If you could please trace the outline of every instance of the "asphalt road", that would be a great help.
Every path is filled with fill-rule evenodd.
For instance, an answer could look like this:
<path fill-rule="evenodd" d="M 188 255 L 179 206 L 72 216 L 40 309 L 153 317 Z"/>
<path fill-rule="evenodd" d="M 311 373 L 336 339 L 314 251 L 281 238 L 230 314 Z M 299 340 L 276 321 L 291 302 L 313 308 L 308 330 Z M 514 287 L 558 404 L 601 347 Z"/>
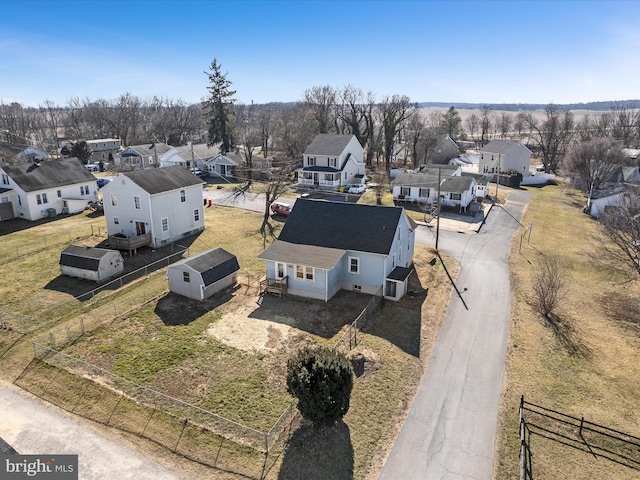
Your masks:
<path fill-rule="evenodd" d="M 82 480 L 103 480 L 108 479 L 131 480 L 181 480 L 186 477 L 161 466 L 154 460 L 138 452 L 119 439 L 111 439 L 80 419 L 30 397 L 9 386 L 0 385 L 0 436 L 4 440 L 0 442 L 1 452 L 10 453 L 13 448 L 18 454 L 78 454 L 78 478 Z"/>
<path fill-rule="evenodd" d="M 430 359 L 407 417 L 379 478 L 383 480 L 395 479 L 446 480 L 461 479 L 490 480 L 492 476 L 495 439 L 510 315 L 510 288 L 507 253 L 519 225 L 528 197 L 527 191 L 512 191 L 504 207 L 493 208 L 480 232 L 472 235 L 440 230 L 439 247 L 460 262 L 460 271 L 456 283 L 458 293 L 454 292 Z M 434 246 L 435 238 L 433 230 L 421 226 L 416 236 L 416 243 Z"/>

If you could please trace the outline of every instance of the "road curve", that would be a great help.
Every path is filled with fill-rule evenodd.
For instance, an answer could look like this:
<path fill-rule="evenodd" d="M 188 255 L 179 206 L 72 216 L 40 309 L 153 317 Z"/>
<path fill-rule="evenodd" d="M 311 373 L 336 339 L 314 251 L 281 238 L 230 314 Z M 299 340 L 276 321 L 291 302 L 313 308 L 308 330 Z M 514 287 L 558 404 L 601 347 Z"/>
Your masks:
<path fill-rule="evenodd" d="M 421 381 L 407 417 L 380 475 L 380 480 L 448 480 L 459 479 L 490 480 L 492 476 L 494 447 L 510 316 L 510 288 L 507 255 L 513 237 L 520 227 L 519 223 L 529 196 L 527 191 L 512 191 L 504 208 L 495 206 L 477 235 L 468 235 L 440 230 L 439 247 L 460 262 L 460 271 L 456 283 L 460 295 L 454 292 L 425 373 Z M 433 246 L 434 234 L 421 226 L 415 242 Z"/>

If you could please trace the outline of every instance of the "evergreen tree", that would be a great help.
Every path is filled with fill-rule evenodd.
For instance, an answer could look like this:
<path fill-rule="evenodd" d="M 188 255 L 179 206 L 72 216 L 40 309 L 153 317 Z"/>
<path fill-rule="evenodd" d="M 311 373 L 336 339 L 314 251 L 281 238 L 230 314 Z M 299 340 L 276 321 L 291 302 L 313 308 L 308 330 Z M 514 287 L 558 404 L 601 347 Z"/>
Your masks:
<path fill-rule="evenodd" d="M 312 349 L 307 347 L 302 349 L 288 361 L 287 376 L 287 389 L 289 393 L 298 399 L 298 408 L 304 418 L 318 425 L 329 425 L 342 418 L 349 411 L 350 397 L 353 386 L 353 370 L 345 355 L 325 347 Z"/>
<path fill-rule="evenodd" d="M 91 157 L 93 152 L 86 141 L 83 140 L 76 142 L 72 145 L 71 152 L 72 156 L 78 158 L 82 163 L 86 165 Z"/>
<path fill-rule="evenodd" d="M 208 77 L 210 84 L 207 88 L 209 92 L 209 96 L 203 103 L 205 119 L 208 125 L 209 141 L 208 145 L 211 146 L 221 143 L 221 151 L 225 153 L 229 152 L 234 145 L 234 109 L 233 107 L 235 100 L 233 96 L 236 92 L 230 89 L 232 83 L 226 78 L 227 74 L 221 74 L 221 67 L 215 58 L 210 67 L 210 72 L 204 72 Z"/>

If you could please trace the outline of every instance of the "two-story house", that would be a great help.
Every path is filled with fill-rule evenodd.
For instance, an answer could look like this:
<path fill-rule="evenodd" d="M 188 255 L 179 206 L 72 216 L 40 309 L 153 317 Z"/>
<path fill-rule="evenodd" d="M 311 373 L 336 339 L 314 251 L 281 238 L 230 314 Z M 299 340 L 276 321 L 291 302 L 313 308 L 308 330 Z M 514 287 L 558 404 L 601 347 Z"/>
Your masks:
<path fill-rule="evenodd" d="M 303 155 L 303 167 L 297 171 L 298 177 L 298 187 L 315 188 L 331 190 L 337 190 L 342 186 L 349 184 L 360 184 L 365 182 L 365 164 L 363 158 L 363 149 L 355 135 L 319 134 L 307 148 Z"/>
<path fill-rule="evenodd" d="M 380 292 L 387 299 L 398 300 L 406 293 L 409 276 L 412 270 L 416 224 L 406 214 L 403 208 L 360 204 L 298 199 L 277 240 L 257 257 L 266 261 L 266 281 L 285 282 L 290 294 L 327 301 L 341 289 L 375 295 Z"/>
<path fill-rule="evenodd" d="M 480 150 L 480 157 L 478 169 L 478 173 L 504 173 L 517 172 L 525 176 L 529 175 L 531 152 L 528 148 L 518 141 L 502 140 L 493 140 Z"/>
<path fill-rule="evenodd" d="M 120 150 L 121 146 L 121 143 L 119 139 L 107 138 L 103 139 L 87 140 L 87 145 L 92 149 L 92 154 L 89 163 L 100 163 L 98 162 L 109 163 L 111 154 L 111 159 L 113 159 Z"/>
<path fill-rule="evenodd" d="M 61 213 L 75 213 L 83 211 L 91 201 L 95 203 L 98 199 L 96 178 L 87 170 L 77 158 L 68 158 L 39 162 L 0 166 L 0 200 L 3 210 L 1 218 L 6 219 L 16 217 L 33 221 L 48 217 L 54 217 Z"/>
<path fill-rule="evenodd" d="M 148 236 L 148 244 L 156 248 L 204 230 L 203 201 L 203 181 L 188 170 L 179 166 L 172 167 L 138 170 L 121 174 L 103 187 L 102 192 L 107 232 L 110 237 L 133 237 Z"/>

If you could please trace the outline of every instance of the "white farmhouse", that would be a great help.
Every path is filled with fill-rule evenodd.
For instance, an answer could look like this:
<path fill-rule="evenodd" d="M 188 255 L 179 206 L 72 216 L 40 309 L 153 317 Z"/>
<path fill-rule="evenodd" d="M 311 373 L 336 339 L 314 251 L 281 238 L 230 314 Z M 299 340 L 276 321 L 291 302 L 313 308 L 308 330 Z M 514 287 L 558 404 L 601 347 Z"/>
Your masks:
<path fill-rule="evenodd" d="M 355 135 L 319 134 L 307 148 L 303 155 L 303 167 L 297 171 L 299 187 L 317 188 L 331 190 L 336 190 L 347 184 L 363 184 L 365 180 L 365 164 L 363 160 L 363 149 Z"/>
<path fill-rule="evenodd" d="M 203 205 L 203 181 L 181 166 L 140 170 L 124 173 L 118 176 L 102 188 L 105 217 L 109 237 L 149 237 L 147 243 L 157 248 L 198 232 L 204 230 Z"/>
<path fill-rule="evenodd" d="M 82 164 L 77 158 L 70 158 L 39 162 L 0 166 L 0 188 L 4 191 L 0 199 L 3 203 L 3 219 L 17 217 L 33 221 L 48 217 L 54 217 L 61 213 L 77 213 L 83 211 L 89 203 L 97 201 L 97 180 Z"/>

